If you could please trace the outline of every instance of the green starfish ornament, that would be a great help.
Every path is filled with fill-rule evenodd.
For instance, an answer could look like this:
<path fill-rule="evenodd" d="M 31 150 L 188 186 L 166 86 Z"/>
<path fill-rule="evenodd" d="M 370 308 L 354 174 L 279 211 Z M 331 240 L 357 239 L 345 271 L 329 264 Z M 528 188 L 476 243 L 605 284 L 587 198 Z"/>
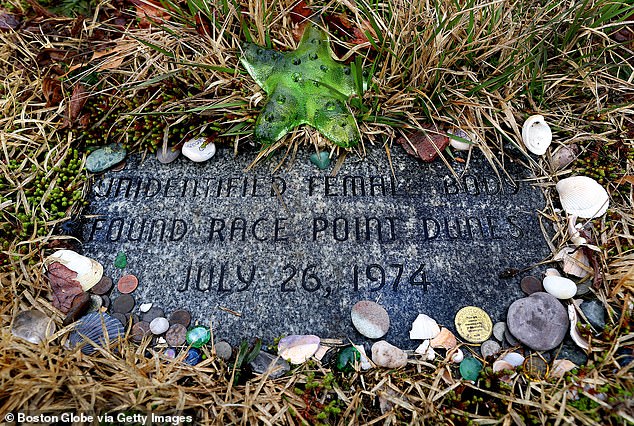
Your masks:
<path fill-rule="evenodd" d="M 300 125 L 307 124 L 315 128 L 336 145 L 347 148 L 357 145 L 360 140 L 360 133 L 355 119 L 346 103 L 347 99 L 355 92 L 350 68 L 332 59 L 332 53 L 327 34 L 315 25 L 309 23 L 296 50 L 284 53 L 246 42 L 242 47 L 243 52 L 240 59 L 248 72 L 255 81 L 268 95 L 267 102 L 257 119 L 254 132 L 256 139 L 265 145 L 269 145 L 277 141 L 294 128 Z"/>

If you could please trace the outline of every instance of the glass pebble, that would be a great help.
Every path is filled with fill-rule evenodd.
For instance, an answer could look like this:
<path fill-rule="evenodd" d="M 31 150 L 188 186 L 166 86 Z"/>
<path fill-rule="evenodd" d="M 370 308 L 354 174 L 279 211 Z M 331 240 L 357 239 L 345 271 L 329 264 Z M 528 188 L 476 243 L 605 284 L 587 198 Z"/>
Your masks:
<path fill-rule="evenodd" d="M 125 268 L 127 265 L 127 257 L 125 253 L 121 251 L 119 252 L 118 252 L 115 259 L 114 264 L 115 267 L 121 269 Z"/>
<path fill-rule="evenodd" d="M 186 335 L 186 340 L 188 344 L 195 348 L 199 348 L 208 343 L 211 337 L 211 334 L 209 329 L 203 326 L 196 326 L 188 331 Z"/>
<path fill-rule="evenodd" d="M 359 351 L 352 346 L 348 346 L 340 351 L 336 359 L 336 369 L 341 372 L 348 373 L 354 371 L 354 365 L 360 361 L 361 357 Z"/>
<path fill-rule="evenodd" d="M 482 363 L 478 360 L 474 358 L 465 358 L 460 364 L 460 373 L 463 379 L 471 381 L 476 381 L 480 372 L 482 369 Z"/>

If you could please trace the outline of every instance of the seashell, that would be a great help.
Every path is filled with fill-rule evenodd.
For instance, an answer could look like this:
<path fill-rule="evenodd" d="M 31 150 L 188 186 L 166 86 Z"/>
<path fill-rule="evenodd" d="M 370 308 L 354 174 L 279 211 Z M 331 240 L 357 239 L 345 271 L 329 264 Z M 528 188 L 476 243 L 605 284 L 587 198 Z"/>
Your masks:
<path fill-rule="evenodd" d="M 455 353 L 453 353 L 451 357 L 451 361 L 454 363 L 459 363 L 463 361 L 464 359 L 464 354 L 462 350 L 461 349 L 457 349 Z"/>
<path fill-rule="evenodd" d="M 450 144 L 453 148 L 457 150 L 466 151 L 470 150 L 473 145 L 474 147 L 474 143 L 475 137 L 471 134 L 470 134 L 459 128 L 456 128 L 449 134 Z M 453 138 L 450 136 L 453 135 L 468 141 L 469 142 L 464 142 Z"/>
<path fill-rule="evenodd" d="M 12 334 L 23 339 L 35 344 L 45 341 L 56 332 L 56 325 L 51 318 L 47 317 L 44 313 L 36 310 L 27 310 L 17 314 L 13 321 L 11 330 Z"/>
<path fill-rule="evenodd" d="M 532 153 L 538 155 L 544 155 L 546 152 L 552 141 L 552 133 L 550 127 L 545 121 L 543 115 L 533 115 L 526 120 L 522 128 L 522 140 L 527 149 Z"/>
<path fill-rule="evenodd" d="M 520 366 L 524 363 L 525 357 L 520 354 L 516 352 L 511 352 L 503 356 L 502 359 L 510 364 L 514 367 Z"/>
<path fill-rule="evenodd" d="M 430 345 L 433 348 L 443 348 L 447 350 L 453 349 L 457 344 L 457 340 L 454 334 L 448 329 L 443 327 L 438 335 L 431 340 Z"/>
<path fill-rule="evenodd" d="M 551 157 L 550 162 L 551 169 L 555 171 L 563 169 L 569 165 L 576 160 L 579 150 L 578 146 L 574 144 L 569 145 L 565 145 L 560 147 L 554 151 Z"/>
<path fill-rule="evenodd" d="M 434 350 L 430 345 L 430 340 L 426 340 L 420 345 L 419 345 L 415 352 L 425 357 L 426 359 L 430 361 L 434 360 L 436 356 L 436 352 Z"/>
<path fill-rule="evenodd" d="M 302 364 L 316 353 L 320 344 L 320 337 L 313 335 L 291 335 L 281 339 L 278 344 L 278 355 L 283 359 L 293 364 Z"/>
<path fill-rule="evenodd" d="M 568 246 L 562 249 L 554 256 L 554 260 L 559 261 L 563 263 L 563 271 L 568 274 L 573 275 L 577 277 L 584 278 L 589 275 L 591 269 L 589 261 L 583 250 Z"/>
<path fill-rule="evenodd" d="M 492 368 L 493 372 L 499 372 L 505 370 L 514 370 L 515 366 L 507 361 L 502 359 L 503 360 L 498 360 L 496 361 L 492 364 Z"/>
<path fill-rule="evenodd" d="M 77 277 L 75 278 L 80 284 L 83 290 L 87 291 L 97 284 L 101 279 L 103 275 L 103 267 L 99 262 L 79 254 L 71 250 L 63 249 L 65 250 L 59 250 L 47 257 L 44 262 L 45 267 L 55 262 L 59 262 L 60 263 L 69 269 L 77 273 Z"/>
<path fill-rule="evenodd" d="M 589 345 L 588 341 L 583 338 L 579 333 L 577 329 L 578 316 L 575 307 L 573 303 L 568 306 L 568 315 L 570 323 L 570 335 L 575 344 L 581 348 L 587 351 L 589 349 Z"/>
<path fill-rule="evenodd" d="M 107 314 L 94 312 L 82 317 L 77 323 L 74 330 L 69 336 L 69 343 L 71 348 L 81 344 L 86 343 L 81 349 L 83 353 L 89 355 L 95 352 L 96 348 L 91 341 L 98 345 L 103 346 L 108 341 L 112 342 L 118 338 L 124 336 L 125 331 L 120 321 Z"/>
<path fill-rule="evenodd" d="M 579 367 L 571 361 L 566 359 L 558 359 L 553 361 L 551 369 L 549 373 L 550 377 L 562 377 L 566 372 L 570 371 L 575 368 Z"/>
<path fill-rule="evenodd" d="M 419 340 L 432 339 L 440 333 L 440 329 L 436 321 L 432 318 L 424 314 L 419 314 L 416 319 L 413 323 L 410 332 L 410 340 Z"/>
<path fill-rule="evenodd" d="M 582 176 L 575 176 L 560 180 L 557 184 L 556 188 L 559 194 L 560 200 L 562 207 L 568 214 L 588 219 L 599 217 L 603 215 L 607 210 L 609 206 L 609 197 L 606 190 L 600 184 L 590 177 Z"/>
<path fill-rule="evenodd" d="M 559 276 L 546 276 L 543 281 L 543 285 L 546 292 L 557 298 L 561 300 L 569 299 L 575 296 L 577 291 L 577 287 L 575 283 L 571 280 L 567 278 Z"/>
<path fill-rule="evenodd" d="M 360 368 L 365 371 L 366 370 L 373 368 L 373 365 L 366 353 L 365 349 L 363 345 L 357 345 L 353 344 L 352 346 L 358 351 L 360 355 L 359 364 Z"/>
<path fill-rule="evenodd" d="M 139 306 L 139 308 L 140 312 L 145 313 L 149 311 L 152 308 L 153 304 L 151 303 L 144 303 Z"/>
<path fill-rule="evenodd" d="M 214 156 L 216 151 L 215 144 L 212 142 L 207 142 L 207 138 L 202 137 L 189 140 L 183 145 L 182 150 L 182 154 L 191 160 L 195 162 L 203 162 L 208 160 Z"/>

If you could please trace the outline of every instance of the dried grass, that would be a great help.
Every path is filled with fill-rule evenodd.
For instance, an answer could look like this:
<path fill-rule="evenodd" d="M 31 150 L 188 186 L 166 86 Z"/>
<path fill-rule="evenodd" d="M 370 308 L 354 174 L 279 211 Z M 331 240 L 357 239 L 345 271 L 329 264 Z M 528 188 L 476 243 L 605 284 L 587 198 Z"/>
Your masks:
<path fill-rule="evenodd" d="M 253 41 L 286 50 L 295 46 L 290 2 L 245 1 L 209 3 L 207 15 L 218 19 L 207 34 L 198 34 L 184 4 L 171 8 L 171 19 L 140 30 L 133 22 L 123 32 L 110 24 L 87 19 L 78 35 L 68 35 L 71 20 L 47 18 L 16 31 L 0 32 L 0 76 L 2 83 L 0 130 L 1 219 L 0 290 L 0 415 L 10 412 L 64 411 L 101 413 L 127 410 L 193 413 L 198 424 L 294 424 L 318 422 L 317 414 L 329 400 L 339 400 L 340 413 L 322 420 L 331 424 L 466 424 L 468 418 L 475 424 L 624 424 L 632 420 L 632 365 L 621 364 L 621 353 L 634 347 L 630 321 L 634 283 L 633 181 L 609 182 L 612 216 L 593 222 L 604 279 L 595 292 L 608 308 L 610 330 L 592 341 L 591 365 L 566 379 L 538 381 L 518 372 L 507 387 L 488 371 L 476 386 L 447 377 L 448 362 L 426 363 L 415 359 L 400 371 L 374 370 L 349 376 L 337 375 L 334 387 L 307 392 L 306 383 L 325 380 L 330 370 L 315 364 L 302 365 L 290 376 L 275 380 L 256 378 L 243 385 L 233 385 L 231 369 L 208 351 L 208 360 L 193 368 L 124 342 L 92 356 L 64 348 L 65 330 L 59 331 L 51 342 L 35 346 L 15 338 L 10 331 L 11 320 L 19 310 L 34 308 L 53 316 L 59 326 L 61 317 L 48 300 L 48 287 L 39 269 L 55 224 L 63 220 L 45 201 L 64 174 L 59 170 L 78 145 L 76 129 L 61 129 L 69 108 L 72 83 L 99 70 L 104 94 L 116 85 L 121 101 L 169 76 L 184 84 L 202 83 L 203 92 L 162 104 L 157 112 L 176 116 L 184 110 L 195 110 L 226 130 L 224 139 L 238 154 L 251 145 L 247 134 L 266 95 L 238 67 L 239 41 L 249 34 Z M 380 34 L 379 53 L 368 44 L 353 44 L 339 34 L 333 34 L 334 43 L 350 57 L 362 57 L 366 68 L 374 67 L 373 83 L 362 99 L 369 110 L 359 115 L 365 145 L 356 150 L 385 149 L 388 155 L 403 126 L 415 128 L 429 122 L 445 128 L 458 127 L 474 133 L 477 146 L 503 174 L 505 151 L 524 152 L 520 143 L 521 123 L 528 114 L 540 112 L 552 123 L 557 145 L 579 144 L 582 157 L 600 144 L 626 144 L 620 155 L 634 150 L 634 88 L 631 44 L 618 46 L 608 35 L 620 25 L 597 15 L 611 2 L 596 0 L 568 4 L 471 0 L 465 3 L 392 0 L 369 7 L 364 1 L 332 1 L 312 7 L 316 15 L 344 12 L 354 25 Z M 550 172 L 547 159 L 513 155 L 533 170 L 549 201 L 543 213 L 545 226 L 559 228 L 551 242 L 554 251 L 565 245 L 565 219 L 555 208 L 553 181 L 568 172 Z M 42 84 L 56 66 L 41 55 L 54 49 L 69 54 L 65 62 L 76 71 L 62 87 L 62 102 L 47 107 Z M 299 143 L 325 147 L 325 141 L 312 130 L 299 130 L 269 150 L 285 149 L 292 159 Z M 33 206 L 26 191 L 37 176 L 50 178 L 42 202 Z M 621 176 L 634 176 L 633 157 L 619 160 Z M 14 232 L 33 221 L 30 234 L 18 238 Z M 82 203 L 72 202 L 62 216 L 78 213 Z M 105 116 L 112 127 L 120 125 L 124 116 Z M 113 34 L 109 41 L 93 36 L 100 31 Z M 109 14 L 116 7 L 108 2 L 98 5 Z M 394 407 L 381 415 L 379 400 Z M 78 180 L 76 184 L 86 193 L 88 185 Z M 585 406 L 575 402 L 574 395 L 581 396 Z M 143 104 L 129 114 L 143 112 Z"/>

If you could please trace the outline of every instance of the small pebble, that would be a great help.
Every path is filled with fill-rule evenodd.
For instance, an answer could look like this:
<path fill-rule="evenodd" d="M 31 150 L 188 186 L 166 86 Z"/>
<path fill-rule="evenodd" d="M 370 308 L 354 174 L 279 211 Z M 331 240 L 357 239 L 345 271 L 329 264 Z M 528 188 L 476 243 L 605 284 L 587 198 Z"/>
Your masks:
<path fill-rule="evenodd" d="M 373 339 L 377 339 L 383 337 L 387 332 L 390 326 L 390 320 L 387 311 L 380 305 L 375 302 L 368 300 L 358 301 L 352 308 L 351 313 L 351 317 L 354 327 L 364 336 Z"/>
<path fill-rule="evenodd" d="M 111 301 L 108 295 L 103 295 L 101 296 L 100 296 L 102 300 L 102 308 L 103 306 L 106 310 L 109 309 L 110 305 L 111 305 Z"/>
<path fill-rule="evenodd" d="M 164 312 L 161 308 L 157 307 L 151 307 L 148 311 L 143 313 L 141 316 L 141 320 L 149 323 L 151 322 L 156 318 L 161 317 L 165 317 Z"/>
<path fill-rule="evenodd" d="M 224 341 L 220 341 L 215 343 L 214 347 L 217 358 L 218 357 L 226 361 L 227 361 L 231 358 L 232 354 L 232 348 L 230 344 L 228 342 Z"/>
<path fill-rule="evenodd" d="M 44 341 L 56 332 L 56 326 L 52 319 L 48 317 L 42 312 L 35 310 L 21 311 L 14 319 L 11 330 L 12 334 L 18 337 L 35 344 L 39 344 L 40 342 Z"/>
<path fill-rule="evenodd" d="M 605 317 L 606 313 L 605 309 L 602 303 L 598 300 L 590 300 L 581 303 L 580 308 L 583 313 L 589 322 L 597 331 L 601 331 L 605 327 L 606 323 Z"/>
<path fill-rule="evenodd" d="M 372 360 L 377 366 L 394 369 L 405 367 L 407 364 L 407 354 L 399 348 L 383 340 L 377 342 L 372 345 Z"/>
<path fill-rule="evenodd" d="M 554 296 L 558 299 L 564 300 L 574 297 L 577 292 L 577 287 L 574 281 L 564 277 L 548 276 L 543 279 L 543 286 L 546 292 Z"/>
<path fill-rule="evenodd" d="M 186 340 L 188 344 L 195 348 L 199 348 L 208 343 L 211 337 L 210 331 L 207 327 L 201 326 L 196 326 L 188 331 L 186 335 Z"/>
<path fill-rule="evenodd" d="M 182 154 L 186 157 L 195 162 L 203 162 L 208 160 L 214 156 L 216 151 L 215 146 L 213 142 L 206 143 L 208 138 L 202 137 L 200 138 L 191 139 L 184 144 L 182 148 Z"/>
<path fill-rule="evenodd" d="M 312 335 L 290 335 L 279 340 L 278 347 L 278 354 L 284 359 L 292 364 L 302 364 L 315 354 L 320 344 L 320 340 L 318 336 Z"/>
<path fill-rule="evenodd" d="M 493 357 L 499 353 L 501 349 L 500 344 L 495 341 L 491 340 L 487 340 L 481 344 L 480 351 L 483 358 Z"/>
<path fill-rule="evenodd" d="M 174 147 L 166 147 L 164 150 L 162 146 L 161 148 L 157 149 L 157 158 L 160 163 L 164 164 L 168 164 L 174 161 L 179 157 L 181 153 L 181 149 L 174 149 Z"/>
<path fill-rule="evenodd" d="M 320 152 L 318 153 L 314 153 L 310 155 L 310 161 L 321 170 L 323 170 L 327 168 L 330 164 L 330 160 L 328 152 Z"/>
<path fill-rule="evenodd" d="M 126 155 L 126 150 L 120 145 L 113 144 L 100 148 L 90 153 L 86 159 L 86 165 L 85 163 L 86 170 L 92 173 L 95 173 L 103 171 L 123 161 Z"/>
<path fill-rule="evenodd" d="M 168 331 L 169 327 L 169 322 L 166 318 L 162 317 L 158 317 L 153 319 L 150 323 L 150 328 L 151 332 L 155 335 L 160 335 Z"/>
<path fill-rule="evenodd" d="M 260 351 L 258 355 L 249 364 L 253 372 L 257 374 L 263 375 L 268 373 L 268 378 L 272 379 L 276 379 L 286 374 L 290 369 L 289 363 L 280 357 L 274 355 L 264 351 Z"/>
<path fill-rule="evenodd" d="M 103 300 L 102 300 L 101 296 L 94 294 L 90 296 L 90 305 L 88 309 L 89 312 L 95 312 L 99 311 L 103 304 Z"/>
<path fill-rule="evenodd" d="M 186 343 L 186 339 L 187 331 L 186 327 L 181 324 L 172 324 L 167 331 L 165 336 L 167 343 L 171 346 L 180 346 Z"/>
<path fill-rule="evenodd" d="M 469 357 L 471 358 L 465 358 L 460 364 L 459 368 L 461 376 L 464 380 L 476 381 L 483 366 L 481 362 L 475 358 Z"/>
<path fill-rule="evenodd" d="M 139 310 L 141 313 L 145 313 L 148 312 L 153 305 L 152 303 L 144 303 L 139 306 Z"/>
<path fill-rule="evenodd" d="M 506 323 L 504 322 L 498 322 L 494 324 L 493 329 L 493 335 L 499 342 L 503 342 L 505 337 Z"/>

